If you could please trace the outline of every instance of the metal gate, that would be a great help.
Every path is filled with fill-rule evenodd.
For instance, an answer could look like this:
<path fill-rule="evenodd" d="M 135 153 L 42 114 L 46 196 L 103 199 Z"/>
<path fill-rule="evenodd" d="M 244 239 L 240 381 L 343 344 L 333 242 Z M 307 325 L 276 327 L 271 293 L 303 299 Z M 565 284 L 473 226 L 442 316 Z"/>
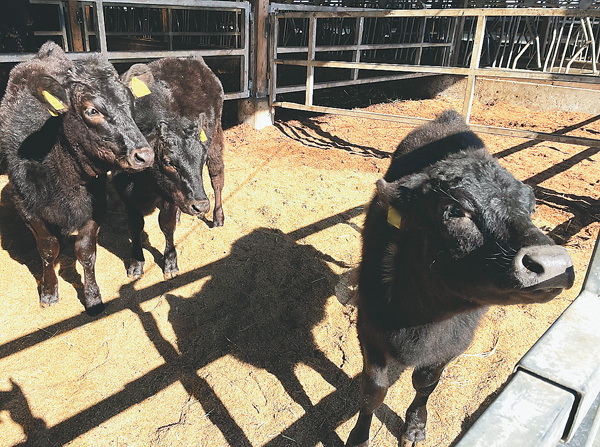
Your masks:
<path fill-rule="evenodd" d="M 349 10 L 304 7 L 302 11 L 285 11 L 273 8 L 270 15 L 271 30 L 270 55 L 270 104 L 275 107 L 326 113 L 331 113 L 418 124 L 428 121 L 422 118 L 394 116 L 315 105 L 312 97 L 316 89 L 433 75 L 460 75 L 468 78 L 462 114 L 469 120 L 477 77 L 596 83 L 600 82 L 598 65 L 600 22 L 600 10 L 544 8 L 383 10 Z M 472 125 L 476 131 L 526 138 L 600 147 L 600 140 L 521 130 Z M 303 104 L 280 100 L 278 95 L 304 90 L 305 98 Z M 301 80 L 292 85 L 282 81 L 291 79 Z"/>

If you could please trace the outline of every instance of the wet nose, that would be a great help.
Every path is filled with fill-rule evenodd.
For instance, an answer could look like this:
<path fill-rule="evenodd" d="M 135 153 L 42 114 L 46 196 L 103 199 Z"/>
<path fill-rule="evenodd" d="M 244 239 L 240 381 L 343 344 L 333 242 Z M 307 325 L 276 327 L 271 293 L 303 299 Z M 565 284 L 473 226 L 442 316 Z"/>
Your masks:
<path fill-rule="evenodd" d="M 187 203 L 187 210 L 188 214 L 195 215 L 203 215 L 207 213 L 210 209 L 210 203 L 208 199 L 203 199 L 199 200 L 193 200 Z"/>
<path fill-rule="evenodd" d="M 149 147 L 142 147 L 132 150 L 128 157 L 128 162 L 132 169 L 139 170 L 145 169 L 149 167 L 153 164 L 154 160 L 154 151 Z"/>
<path fill-rule="evenodd" d="M 522 248 L 517 254 L 513 264 L 515 276 L 524 288 L 532 290 L 558 289 L 556 288 L 568 289 L 573 285 L 574 279 L 574 270 L 572 261 L 568 253 L 563 247 L 555 245 L 537 245 Z"/>

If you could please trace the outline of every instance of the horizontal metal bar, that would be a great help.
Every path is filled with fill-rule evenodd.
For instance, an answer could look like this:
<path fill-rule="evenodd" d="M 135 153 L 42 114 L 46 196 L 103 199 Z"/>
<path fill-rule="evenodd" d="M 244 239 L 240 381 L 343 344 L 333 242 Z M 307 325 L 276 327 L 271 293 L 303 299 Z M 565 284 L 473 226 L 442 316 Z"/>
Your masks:
<path fill-rule="evenodd" d="M 227 100 L 241 99 L 248 98 L 250 95 L 248 90 L 244 90 L 246 91 L 235 92 L 225 93 L 224 95 L 224 99 Z"/>
<path fill-rule="evenodd" d="M 416 48 L 428 48 L 451 47 L 453 43 L 393 43 L 389 44 L 372 44 L 350 45 L 338 45 L 318 46 L 314 47 L 316 52 L 341 51 L 373 50 L 382 49 Z M 309 50 L 307 46 L 297 47 L 287 47 L 277 46 L 277 54 L 298 53 L 305 53 Z"/>
<path fill-rule="evenodd" d="M 540 80 L 559 81 L 589 83 L 596 83 L 600 82 L 600 78 L 597 74 L 581 75 L 539 72 L 529 70 L 509 69 L 501 69 L 481 68 L 477 69 L 450 67 L 397 64 L 375 63 L 365 63 L 334 61 L 314 61 L 291 59 L 276 59 L 275 63 L 281 65 L 309 66 L 331 68 L 352 69 L 375 70 L 398 72 L 413 72 L 442 74 L 465 75 L 492 76 L 510 78 Z"/>
<path fill-rule="evenodd" d="M 600 147 L 600 140 L 588 138 L 532 131 L 517 129 L 511 129 L 471 124 L 469 125 L 472 129 L 479 132 L 543 141 L 551 141 L 561 143 L 586 146 L 591 147 Z M 272 106 L 277 107 L 321 113 L 341 115 L 406 123 L 414 125 L 420 125 L 432 121 L 430 119 L 381 114 L 379 113 L 320 106 L 309 106 L 302 104 L 287 102 L 275 102 Z"/>
<path fill-rule="evenodd" d="M 285 10 L 283 11 L 299 11 L 324 12 L 347 11 L 361 11 L 359 12 L 368 11 L 378 11 L 381 9 L 371 8 L 355 8 L 347 7 L 325 6 L 319 6 L 307 4 L 279 3 L 269 3 L 269 13 Z"/>
<path fill-rule="evenodd" d="M 171 36 L 198 36 L 221 37 L 233 37 L 240 36 L 244 33 L 240 32 L 192 32 L 182 31 L 178 32 L 160 31 L 107 31 L 105 35 L 110 36 Z"/>
<path fill-rule="evenodd" d="M 153 51 L 109 51 L 106 53 L 110 61 L 122 61 L 136 59 L 152 59 L 166 57 L 189 57 L 197 55 L 198 56 L 245 56 L 245 49 L 220 49 L 218 50 L 175 50 Z"/>
<path fill-rule="evenodd" d="M 523 372 L 517 372 L 509 383 L 495 399 L 493 407 L 489 407 L 460 440 L 455 447 L 502 447 L 511 446 L 534 447 L 555 447 L 562 435 L 570 414 L 575 398 L 573 394 L 536 377 Z M 515 426 L 523 430 L 514 430 Z"/>
<path fill-rule="evenodd" d="M 449 8 L 447 9 L 422 9 L 361 11 L 315 12 L 277 12 L 277 18 L 305 18 L 309 17 L 324 18 L 349 18 L 364 17 L 368 18 L 401 17 L 477 17 L 481 16 L 494 17 L 514 16 L 535 17 L 600 17 L 600 9 L 574 9 L 552 8 L 475 8 L 463 9 Z"/>
<path fill-rule="evenodd" d="M 105 5 L 141 6 L 150 6 L 173 7 L 179 8 L 184 7 L 211 8 L 218 8 L 222 9 L 226 8 L 239 9 L 250 9 L 249 2 L 222 1 L 220 0 L 167 0 L 85 0 L 88 2 L 97 3 L 101 2 Z"/>
<path fill-rule="evenodd" d="M 315 83 L 313 88 L 316 89 L 332 88 L 353 85 L 358 85 L 372 83 L 392 81 L 422 77 L 434 76 L 433 74 L 421 73 L 410 73 L 406 74 L 403 74 L 387 76 L 380 76 L 369 78 L 365 78 L 354 80 L 346 80 L 326 82 L 319 83 Z M 280 94 L 301 91 L 306 90 L 306 85 L 304 84 L 298 85 L 281 87 L 277 87 L 276 94 Z"/>
<path fill-rule="evenodd" d="M 379 70 L 397 72 L 420 72 L 442 74 L 450 74 L 467 75 L 472 73 L 472 70 L 465 68 L 442 67 L 436 66 L 421 66 L 400 64 L 378 63 L 349 62 L 337 61 L 300 60 L 299 60 L 276 59 L 275 63 L 280 65 L 309 66 L 329 68 L 357 69 L 372 70 Z"/>

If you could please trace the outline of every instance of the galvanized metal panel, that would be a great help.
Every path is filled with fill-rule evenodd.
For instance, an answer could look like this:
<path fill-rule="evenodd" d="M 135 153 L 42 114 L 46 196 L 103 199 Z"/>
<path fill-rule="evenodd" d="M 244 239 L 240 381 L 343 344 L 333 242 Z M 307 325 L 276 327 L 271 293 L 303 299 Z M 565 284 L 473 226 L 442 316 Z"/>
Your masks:
<path fill-rule="evenodd" d="M 525 372 L 518 371 L 496 399 L 493 406 L 489 407 L 454 447 L 505 447 L 509 446 L 544 447 L 556 446 L 561 437 L 575 399 L 573 394 Z M 514 430 L 517 426 L 521 430 Z"/>

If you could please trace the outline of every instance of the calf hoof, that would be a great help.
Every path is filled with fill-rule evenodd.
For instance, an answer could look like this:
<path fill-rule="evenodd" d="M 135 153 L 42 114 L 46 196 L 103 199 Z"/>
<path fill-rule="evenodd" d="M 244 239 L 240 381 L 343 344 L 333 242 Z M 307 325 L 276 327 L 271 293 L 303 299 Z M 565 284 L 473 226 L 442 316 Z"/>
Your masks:
<path fill-rule="evenodd" d="M 354 429 L 351 432 L 345 445 L 345 447 L 369 447 L 369 432 L 366 433 L 366 440 L 364 433 L 361 433 Z"/>
<path fill-rule="evenodd" d="M 425 441 L 425 430 L 424 426 L 417 426 L 407 427 L 401 437 L 399 444 L 402 447 L 415 447 Z"/>
<path fill-rule="evenodd" d="M 167 280 L 175 278 L 179 274 L 179 270 L 177 265 L 175 262 L 175 265 L 165 265 L 164 275 L 164 279 Z"/>
<path fill-rule="evenodd" d="M 85 305 L 86 313 L 91 316 L 97 315 L 103 311 L 105 307 L 102 301 L 100 292 L 99 288 L 97 284 L 93 284 L 86 287 L 84 291 L 85 299 Z"/>
<path fill-rule="evenodd" d="M 142 277 L 144 273 L 144 261 L 132 260 L 131 260 L 127 269 L 127 276 L 130 278 L 134 278 L 136 279 Z"/>
<path fill-rule="evenodd" d="M 165 271 L 164 274 L 164 279 L 167 280 L 172 279 L 178 276 L 179 272 L 179 270 L 175 270 L 177 271 L 171 271 L 169 272 Z"/>
<path fill-rule="evenodd" d="M 40 295 L 40 305 L 42 308 L 46 308 L 58 302 L 58 294 L 56 291 L 52 293 L 45 293 L 43 291 Z"/>
<path fill-rule="evenodd" d="M 218 227 L 220 227 L 224 225 L 224 214 L 222 210 L 223 209 L 221 209 L 214 212 L 213 217 L 213 221 L 212 226 L 213 228 Z"/>

